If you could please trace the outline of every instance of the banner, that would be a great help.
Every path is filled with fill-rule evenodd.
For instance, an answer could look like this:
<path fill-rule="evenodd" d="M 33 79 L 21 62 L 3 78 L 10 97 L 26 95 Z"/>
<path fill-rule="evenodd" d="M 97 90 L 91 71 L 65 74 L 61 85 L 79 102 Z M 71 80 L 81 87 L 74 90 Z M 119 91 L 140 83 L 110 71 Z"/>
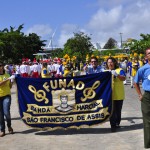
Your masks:
<path fill-rule="evenodd" d="M 110 72 L 103 72 L 101 73 L 81 76 L 77 77 L 57 78 L 24 78 L 20 77 L 16 78 L 17 87 L 18 91 L 18 99 L 19 109 L 20 115 L 24 123 L 31 127 L 36 128 L 42 129 L 73 128 L 79 128 L 86 125 L 89 126 L 97 124 L 102 123 L 107 120 L 111 113 L 112 107 L 112 91 L 111 82 L 112 78 Z"/>

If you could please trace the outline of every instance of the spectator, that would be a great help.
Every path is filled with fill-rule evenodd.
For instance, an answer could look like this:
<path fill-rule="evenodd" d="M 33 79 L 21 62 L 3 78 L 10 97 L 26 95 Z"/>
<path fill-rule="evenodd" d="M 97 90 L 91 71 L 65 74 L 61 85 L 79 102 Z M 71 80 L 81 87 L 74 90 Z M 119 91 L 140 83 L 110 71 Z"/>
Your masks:
<path fill-rule="evenodd" d="M 139 69 L 138 70 L 134 80 L 134 85 L 139 97 L 139 99 L 141 102 L 141 108 L 143 117 L 144 129 L 144 144 L 145 148 L 150 148 L 150 48 L 147 48 L 145 53 L 146 55 L 146 57 L 145 57 L 148 61 L 148 63 L 144 65 L 144 66 Z M 144 94 L 142 94 L 139 83 L 141 80 L 142 81 L 142 85 L 144 92 L 145 90 Z"/>
<path fill-rule="evenodd" d="M 41 77 L 44 78 L 50 78 L 50 75 L 47 69 L 47 63 L 45 61 L 42 66 Z"/>

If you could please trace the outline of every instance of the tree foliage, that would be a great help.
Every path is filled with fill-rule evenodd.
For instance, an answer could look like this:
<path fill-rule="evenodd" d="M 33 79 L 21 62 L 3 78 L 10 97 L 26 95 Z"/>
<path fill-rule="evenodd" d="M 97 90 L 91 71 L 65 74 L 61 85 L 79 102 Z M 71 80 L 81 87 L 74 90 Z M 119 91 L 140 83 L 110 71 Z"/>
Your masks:
<path fill-rule="evenodd" d="M 96 51 L 95 49 L 92 53 L 92 55 L 96 56 L 100 56 L 101 52 L 96 49 Z"/>
<path fill-rule="evenodd" d="M 32 33 L 27 36 L 26 34 L 25 36 L 23 32 L 20 31 L 23 29 L 23 24 L 16 29 L 15 28 L 10 26 L 10 29 L 8 29 L 6 28 L 1 31 L 0 29 L 0 59 L 5 62 L 8 63 L 20 63 L 18 62 L 22 60 L 22 58 L 28 58 L 32 60 L 34 58 L 33 54 L 37 52 L 41 49 L 41 46 L 45 46 L 44 42 L 46 41 L 41 41 L 39 36 L 37 34 L 33 33 Z"/>
<path fill-rule="evenodd" d="M 126 48 L 127 46 L 130 50 L 130 53 L 134 53 L 135 52 L 139 54 L 141 53 L 144 54 L 145 53 L 145 49 L 150 47 L 150 34 L 140 34 L 141 38 L 140 40 L 133 39 L 129 41 L 131 42 L 127 42 L 124 46 Z"/>
<path fill-rule="evenodd" d="M 54 50 L 53 49 L 50 53 L 50 56 L 53 58 L 58 57 L 59 58 L 63 58 L 64 54 L 63 53 L 63 49 L 59 48 L 58 48 Z"/>
<path fill-rule="evenodd" d="M 106 49 L 111 49 L 116 48 L 117 44 L 117 41 L 115 39 L 111 38 L 109 38 L 107 42 L 104 46 L 103 48 Z"/>
<path fill-rule="evenodd" d="M 93 45 L 92 44 L 90 40 L 92 39 L 84 33 L 82 32 L 78 32 L 80 33 L 74 33 L 74 37 L 67 40 L 66 44 L 64 46 L 64 52 L 63 50 L 64 55 L 67 54 L 71 57 L 75 56 L 77 57 L 79 61 L 84 60 L 85 60 L 86 56 L 86 54 L 91 54 L 92 52 Z"/>
<path fill-rule="evenodd" d="M 124 52 L 120 49 L 111 50 L 107 49 L 109 50 L 105 50 L 101 52 L 101 55 L 108 55 L 106 56 L 112 55 L 113 56 L 117 54 L 118 53 L 122 53 Z"/>

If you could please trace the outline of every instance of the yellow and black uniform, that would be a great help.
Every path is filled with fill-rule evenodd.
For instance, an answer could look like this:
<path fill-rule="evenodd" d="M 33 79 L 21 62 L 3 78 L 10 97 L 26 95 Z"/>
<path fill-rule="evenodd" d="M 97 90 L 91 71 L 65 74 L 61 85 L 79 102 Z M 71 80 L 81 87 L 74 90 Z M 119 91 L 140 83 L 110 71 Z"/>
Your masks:
<path fill-rule="evenodd" d="M 133 61 L 131 63 L 131 78 L 130 76 L 131 84 L 131 88 L 133 88 L 133 81 L 139 67 L 139 62 L 137 60 L 133 59 Z"/>
<path fill-rule="evenodd" d="M 70 75 L 70 70 L 66 69 L 64 71 L 63 77 L 67 77 L 72 75 Z"/>
<path fill-rule="evenodd" d="M 123 103 L 123 101 L 125 97 L 124 89 L 124 85 L 123 82 L 125 81 L 126 77 L 125 71 L 121 68 L 119 68 L 119 65 L 116 59 L 112 57 L 109 57 L 106 62 L 106 69 L 108 69 L 112 74 L 112 101 L 113 105 L 111 106 L 113 106 L 112 113 L 110 117 L 110 119 L 111 131 L 114 132 L 116 131 L 116 128 L 119 128 L 121 120 L 121 114 Z"/>
<path fill-rule="evenodd" d="M 132 64 L 132 71 L 131 76 L 133 76 L 133 78 L 136 74 L 139 67 L 139 63 L 135 61 L 133 61 Z"/>
<path fill-rule="evenodd" d="M 84 65 L 81 61 L 80 64 L 80 70 L 83 70 L 81 69 L 85 66 Z"/>
<path fill-rule="evenodd" d="M 47 68 L 43 67 L 45 68 L 42 68 L 41 73 L 41 77 L 44 78 L 50 78 L 50 76 L 48 72 Z"/>
<path fill-rule="evenodd" d="M 139 68 L 143 66 L 144 64 L 142 60 L 139 60 Z"/>
<path fill-rule="evenodd" d="M 113 106 L 113 110 L 112 114 L 110 118 L 110 124 L 112 128 L 114 128 L 119 127 L 121 120 L 121 114 L 123 103 L 123 101 L 125 97 L 124 86 L 123 81 L 122 81 L 117 77 L 114 76 L 112 85 L 112 91 L 113 89 L 112 94 Z M 118 69 L 115 69 L 116 73 L 119 75 L 125 76 L 125 72 L 120 68 L 116 68 Z"/>
<path fill-rule="evenodd" d="M 118 78 L 116 76 L 113 80 L 113 90 L 112 99 L 115 100 L 123 100 L 125 97 L 124 86 L 123 81 L 122 81 Z M 119 68 L 115 70 L 117 74 L 122 74 L 119 72 L 122 72 L 122 70 L 123 69 Z M 121 75 L 126 75 L 124 73 Z"/>
<path fill-rule="evenodd" d="M 72 72 L 69 68 L 65 68 L 64 71 L 63 77 L 69 77 L 73 76 L 72 73 Z"/>

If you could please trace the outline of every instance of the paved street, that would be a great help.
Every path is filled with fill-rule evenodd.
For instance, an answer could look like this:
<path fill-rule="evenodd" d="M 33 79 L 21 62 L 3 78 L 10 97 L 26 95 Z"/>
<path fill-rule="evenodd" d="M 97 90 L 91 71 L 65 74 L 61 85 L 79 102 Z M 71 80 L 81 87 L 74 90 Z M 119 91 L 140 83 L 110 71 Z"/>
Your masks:
<path fill-rule="evenodd" d="M 0 138 L 0 150 L 40 150 L 38 149 L 45 150 L 80 150 L 78 149 L 85 150 L 144 150 L 143 137 L 143 129 L 141 113 L 140 102 L 138 98 L 134 88 L 130 88 L 130 85 L 125 85 L 126 98 L 125 98 L 123 107 L 122 116 L 121 128 L 117 132 L 113 133 L 111 132 L 109 122 L 107 122 L 101 125 L 90 127 L 92 128 L 76 129 L 61 130 L 49 131 L 40 131 L 30 128 L 23 123 L 19 116 L 17 100 L 16 95 L 16 89 L 15 84 L 12 89 L 12 103 L 11 107 L 12 121 L 12 127 L 14 128 L 15 134 L 11 135 L 6 132 L 6 136 Z"/>

